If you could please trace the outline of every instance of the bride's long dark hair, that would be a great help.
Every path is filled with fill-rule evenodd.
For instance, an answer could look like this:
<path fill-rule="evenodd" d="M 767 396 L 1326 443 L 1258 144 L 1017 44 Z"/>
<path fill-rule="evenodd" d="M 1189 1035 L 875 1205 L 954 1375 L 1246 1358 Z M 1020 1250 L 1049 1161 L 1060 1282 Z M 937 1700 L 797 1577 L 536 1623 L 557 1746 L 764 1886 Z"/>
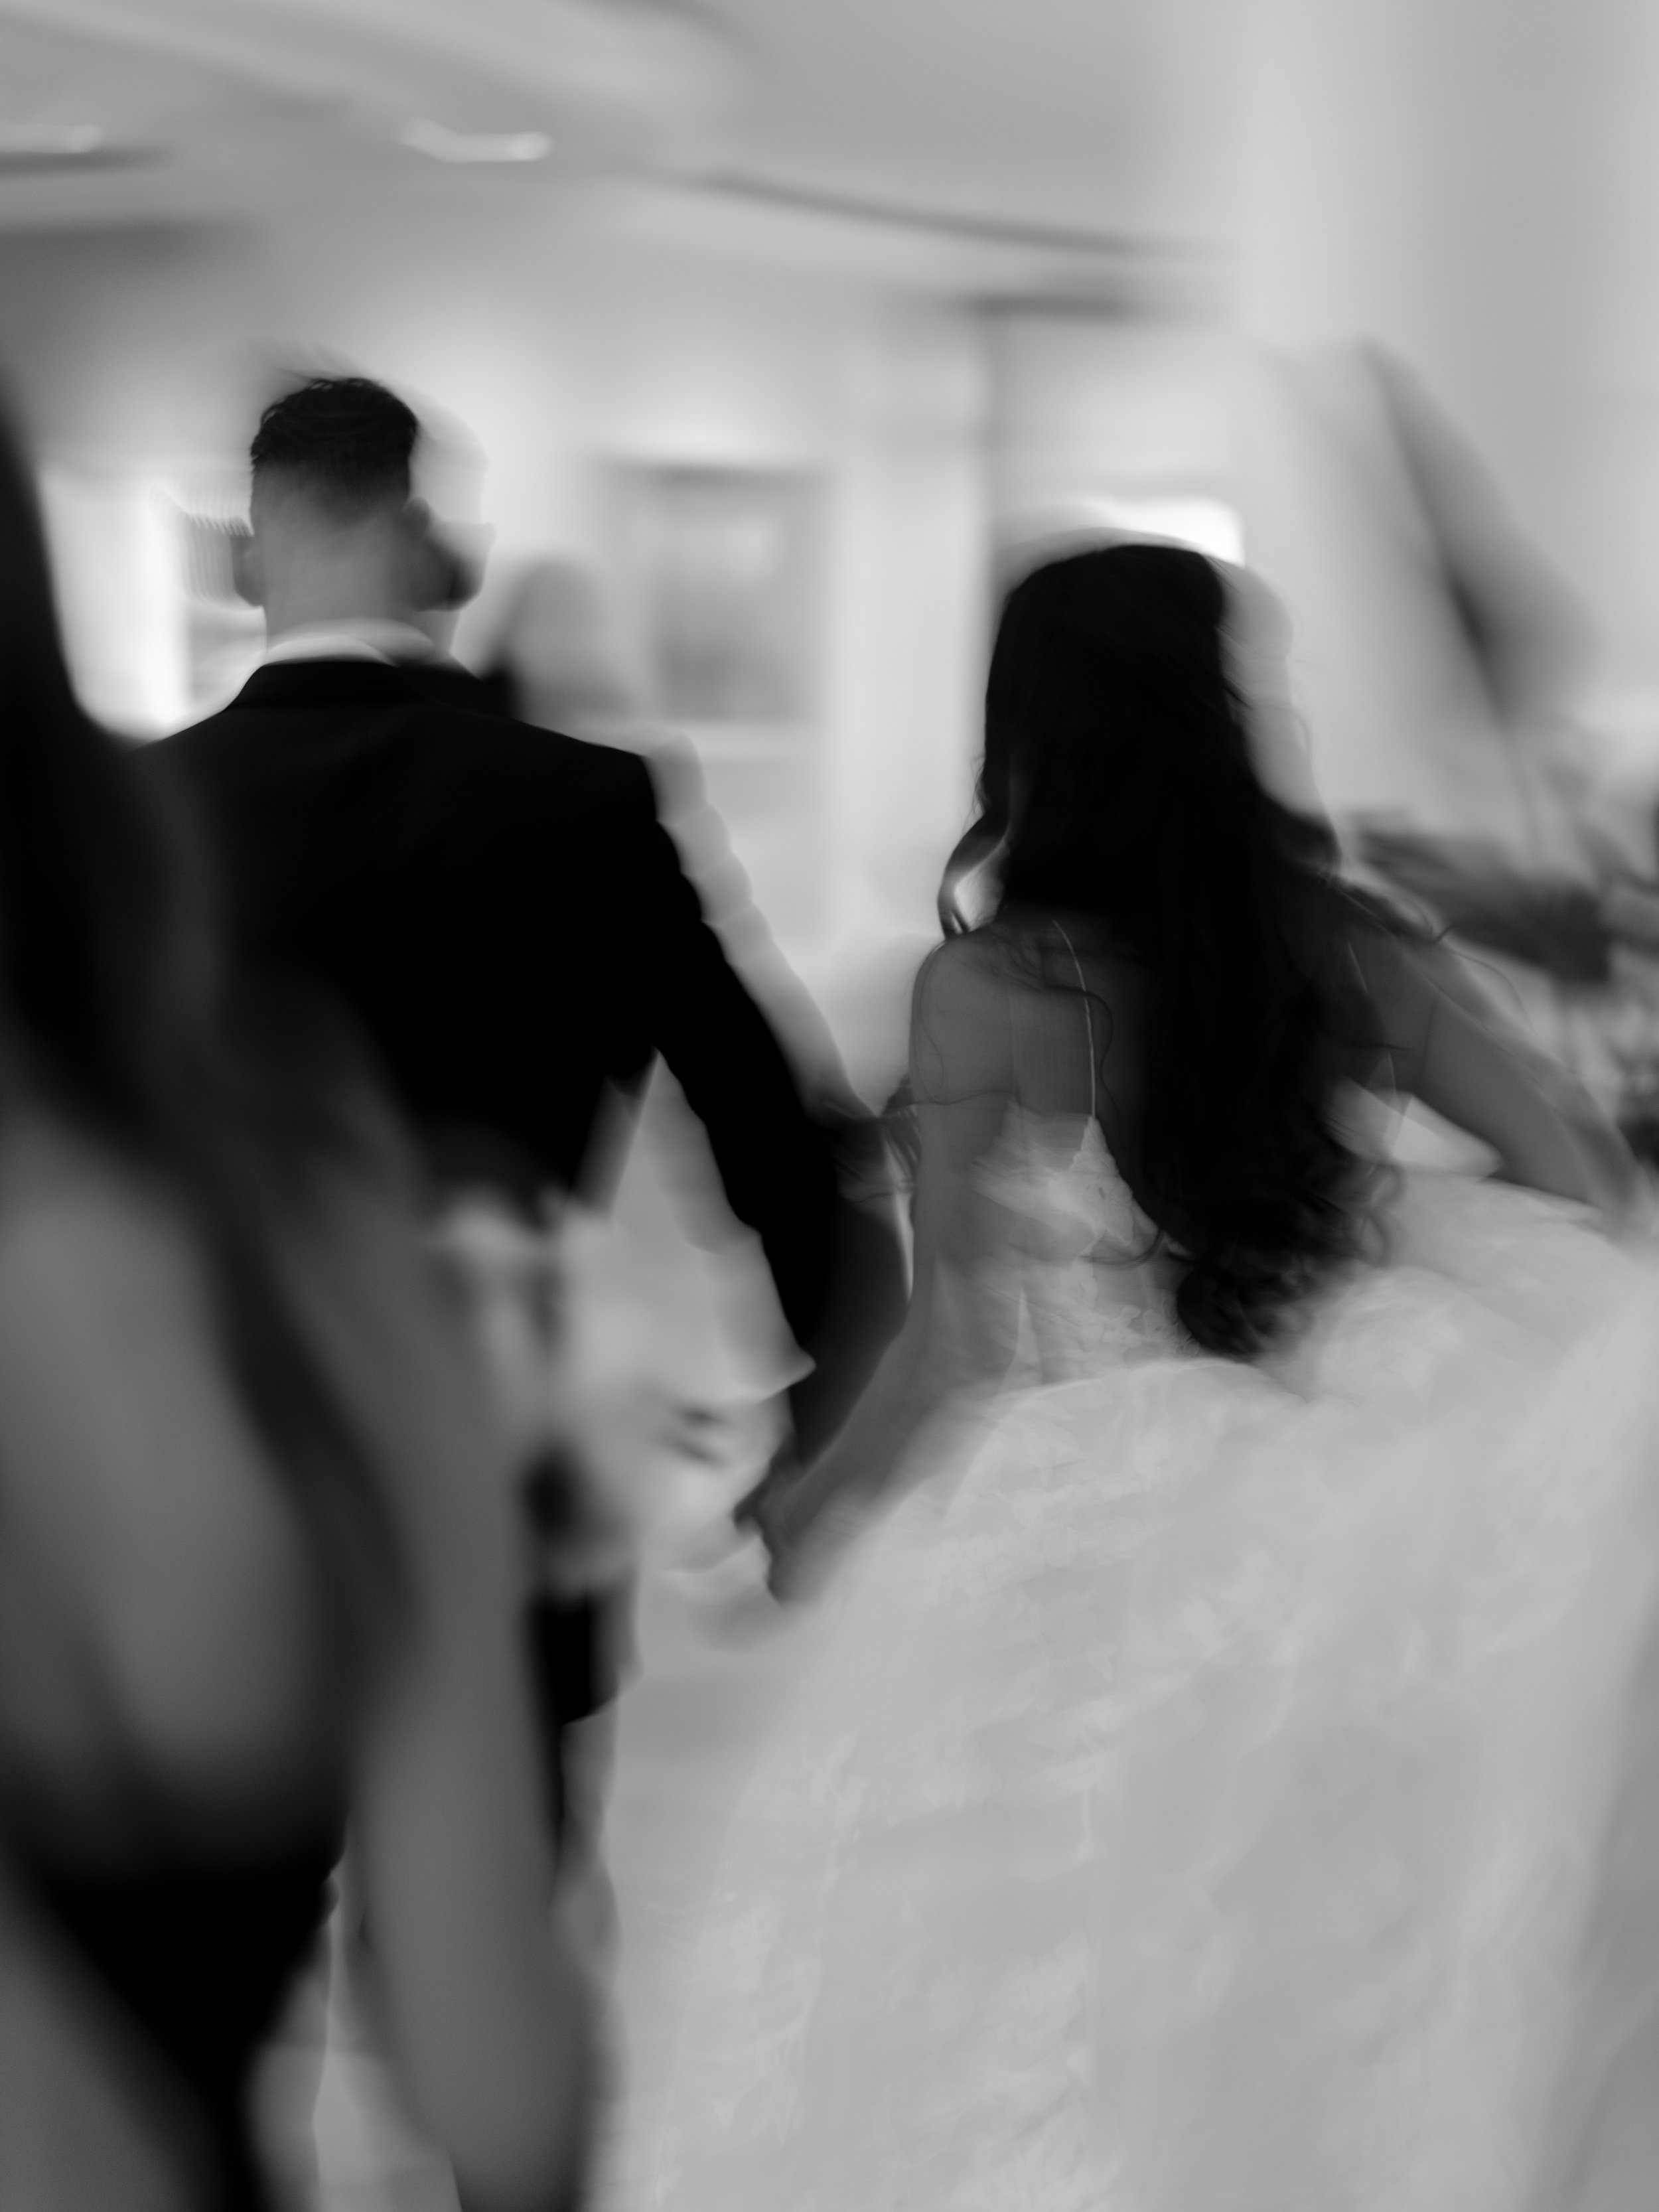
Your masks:
<path fill-rule="evenodd" d="M 1358 1164 L 1332 1128 L 1329 1109 L 1342 1042 L 1358 1043 L 1367 1014 L 1351 948 L 1366 914 L 1335 882 L 1336 845 L 1327 827 L 1273 798 L 1253 768 L 1245 706 L 1228 675 L 1224 642 L 1229 599 L 1220 571 L 1202 555 L 1170 545 L 1117 543 L 1053 560 L 1028 574 L 1006 596 L 990 665 L 979 816 L 946 869 L 945 899 L 965 867 L 997 854 L 1004 924 L 1036 914 L 1097 915 L 1154 976 L 1146 1048 L 1144 1124 L 1134 1154 L 1136 1194 L 1185 1265 L 1176 1298 L 1184 1328 L 1206 1350 L 1245 1358 L 1263 1347 L 1284 1310 L 1318 1276 L 1359 1247 L 1364 1223 Z"/>

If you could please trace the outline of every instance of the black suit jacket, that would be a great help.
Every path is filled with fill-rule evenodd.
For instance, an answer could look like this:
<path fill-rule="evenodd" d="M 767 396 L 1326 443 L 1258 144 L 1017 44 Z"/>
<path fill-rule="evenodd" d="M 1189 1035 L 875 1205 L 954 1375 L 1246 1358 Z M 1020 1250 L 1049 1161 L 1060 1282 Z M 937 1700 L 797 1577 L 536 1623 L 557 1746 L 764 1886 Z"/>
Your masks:
<path fill-rule="evenodd" d="M 647 769 L 637 757 L 467 710 L 467 689 L 373 661 L 346 659 L 278 663 L 258 670 L 228 708 L 141 755 L 150 771 L 182 784 L 216 849 L 235 944 L 252 967 L 297 975 L 335 994 L 367 1031 L 416 1127 L 433 1140 L 477 1135 L 506 1141 L 566 1188 L 580 1187 L 606 1086 L 635 1092 L 660 1052 L 705 1127 L 732 1209 L 759 1233 L 787 1322 L 803 1342 L 813 1333 L 827 1292 L 835 1237 L 835 1174 L 828 1143 L 808 1118 L 781 1048 L 728 963 L 657 817 Z"/>

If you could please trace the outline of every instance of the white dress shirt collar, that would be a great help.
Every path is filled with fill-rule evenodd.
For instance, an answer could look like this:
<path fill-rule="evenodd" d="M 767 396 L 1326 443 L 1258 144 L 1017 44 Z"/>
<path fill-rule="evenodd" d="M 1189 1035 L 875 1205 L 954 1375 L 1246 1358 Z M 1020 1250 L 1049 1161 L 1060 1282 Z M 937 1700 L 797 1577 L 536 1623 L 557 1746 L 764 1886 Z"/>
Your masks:
<path fill-rule="evenodd" d="M 297 625 L 269 640 L 261 665 L 312 659 L 367 659 L 389 665 L 429 660 L 438 657 L 438 650 L 426 633 L 412 623 L 381 617 L 349 617 L 340 621 Z"/>

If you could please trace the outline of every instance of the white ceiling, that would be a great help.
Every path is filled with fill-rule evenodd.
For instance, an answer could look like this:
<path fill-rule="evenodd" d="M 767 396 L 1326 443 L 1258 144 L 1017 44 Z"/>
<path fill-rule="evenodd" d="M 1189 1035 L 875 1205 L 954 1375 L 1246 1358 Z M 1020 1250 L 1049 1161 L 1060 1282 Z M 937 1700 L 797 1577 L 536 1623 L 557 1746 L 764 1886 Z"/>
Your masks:
<path fill-rule="evenodd" d="M 830 196 L 1004 226 L 1128 237 L 1151 244 L 1210 243 L 1224 233 L 1231 176 L 1232 89 L 1239 9 L 1226 0 L 701 0 L 703 16 L 726 27 L 753 58 L 757 91 L 733 128 L 727 165 L 734 173 Z"/>
<path fill-rule="evenodd" d="M 1227 232 L 1237 9 L 1231 0 L 697 0 L 695 7 L 663 0 L 0 0 L 0 227 L 166 220 L 253 212 L 287 194 L 390 179 L 422 191 L 543 191 L 562 174 L 620 168 L 684 179 L 735 200 L 811 204 L 928 229 L 1066 248 L 1074 234 L 1088 253 L 1171 259 L 1213 248 Z M 549 131 L 557 144 L 552 161 L 513 173 L 447 167 L 398 143 L 398 129 L 416 116 L 462 131 Z M 4 133 L 52 125 L 101 126 L 100 154 L 76 162 L 7 158 Z"/>
<path fill-rule="evenodd" d="M 548 131 L 558 148 L 550 174 L 603 164 L 696 163 L 743 89 L 741 59 L 717 32 L 641 0 L 0 0 L 0 225 L 64 221 L 100 222 L 249 211 L 282 191 L 357 177 L 465 178 L 399 143 L 399 129 L 418 118 L 465 133 Z M 106 147 L 84 163 L 14 157 L 7 143 L 50 125 L 100 125 Z"/>

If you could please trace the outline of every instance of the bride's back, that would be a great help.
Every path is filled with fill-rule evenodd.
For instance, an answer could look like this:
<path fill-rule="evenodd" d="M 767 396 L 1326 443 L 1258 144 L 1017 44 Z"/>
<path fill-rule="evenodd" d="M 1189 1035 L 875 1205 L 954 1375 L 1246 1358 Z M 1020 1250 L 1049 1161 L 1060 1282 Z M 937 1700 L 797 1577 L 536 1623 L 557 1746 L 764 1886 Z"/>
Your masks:
<path fill-rule="evenodd" d="M 1284 1307 L 1357 1248 L 1358 1170 L 1331 1126 L 1330 1094 L 1374 1024 L 1348 941 L 1359 927 L 1358 907 L 1334 882 L 1335 847 L 1325 827 L 1281 805 L 1255 774 L 1248 706 L 1231 678 L 1227 647 L 1232 606 L 1218 568 L 1197 553 L 1166 545 L 1116 544 L 1054 560 L 1026 574 L 1006 601 L 989 672 L 981 818 L 957 857 L 981 860 L 993 846 L 1001 899 L 984 947 L 1022 1011 L 1019 1085 L 1047 1110 L 1087 1111 L 1091 1066 L 1102 1131 L 1146 1212 L 1185 1259 L 1177 1300 L 1183 1325 L 1206 1349 L 1245 1357 L 1264 1347 Z"/>
<path fill-rule="evenodd" d="M 913 1081 L 918 1098 L 927 1101 L 993 1094 L 1031 1115 L 1062 1121 L 1098 1120 L 1113 1157 L 1132 1181 L 1145 1109 L 1146 1032 L 1155 980 L 1146 963 L 1115 939 L 1098 916 L 1073 913 L 1063 917 L 1003 913 L 996 921 L 945 944 L 933 957 L 917 999 L 912 1039 Z"/>

